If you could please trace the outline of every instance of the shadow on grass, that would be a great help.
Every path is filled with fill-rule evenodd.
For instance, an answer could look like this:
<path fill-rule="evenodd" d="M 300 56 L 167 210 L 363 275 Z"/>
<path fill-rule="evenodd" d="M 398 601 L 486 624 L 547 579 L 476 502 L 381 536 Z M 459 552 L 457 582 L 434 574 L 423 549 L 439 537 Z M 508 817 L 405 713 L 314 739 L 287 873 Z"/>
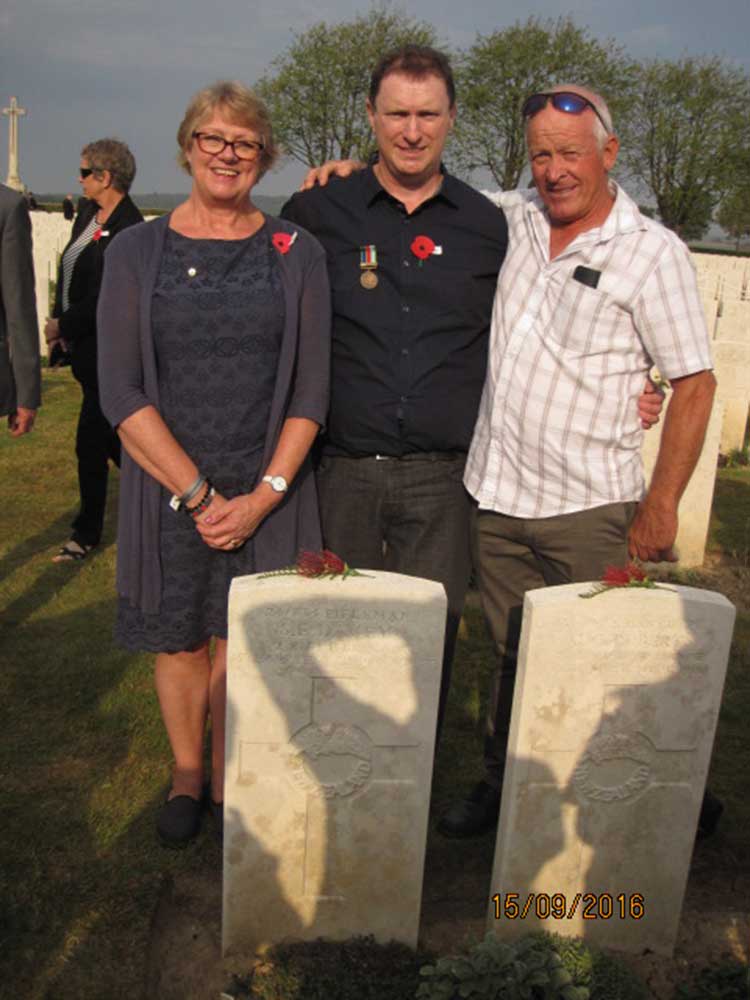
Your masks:
<path fill-rule="evenodd" d="M 49 553 L 49 563 L 36 577 L 31 585 L 20 591 L 14 600 L 5 607 L 0 615 L 0 623 L 3 627 L 18 626 L 40 609 L 44 607 L 86 566 L 91 566 L 105 551 L 104 547 L 94 549 L 85 560 L 60 563 L 52 563 L 51 559 L 57 547 L 69 536 L 72 510 L 49 524 L 40 532 L 26 539 L 0 559 L 0 580 L 6 579 L 43 553 Z"/>
<path fill-rule="evenodd" d="M 59 515 L 54 521 L 46 522 L 43 528 L 35 534 L 25 538 L 14 547 L 10 548 L 6 554 L 0 558 L 0 579 L 5 579 L 11 574 L 41 553 L 66 539 L 69 532 L 71 522 L 75 514 L 75 508 L 71 507 L 68 511 Z"/>
<path fill-rule="evenodd" d="M 177 857 L 157 846 L 153 823 L 157 802 L 161 799 L 165 752 L 152 685 L 150 663 L 116 648 L 110 638 L 115 602 L 114 597 L 9 630 L 4 652 L 6 698 L 3 710 L 3 740 L 0 758 L 4 789 L 0 918 L 3 941 L 0 962 L 0 995 L 40 1000 L 132 995 L 140 992 L 150 919 L 165 876 L 207 852 L 219 874 L 218 847 L 204 842 Z M 44 570 L 32 597 L 18 598 L 16 612 L 40 601 L 42 592 L 51 586 L 51 572 Z"/>

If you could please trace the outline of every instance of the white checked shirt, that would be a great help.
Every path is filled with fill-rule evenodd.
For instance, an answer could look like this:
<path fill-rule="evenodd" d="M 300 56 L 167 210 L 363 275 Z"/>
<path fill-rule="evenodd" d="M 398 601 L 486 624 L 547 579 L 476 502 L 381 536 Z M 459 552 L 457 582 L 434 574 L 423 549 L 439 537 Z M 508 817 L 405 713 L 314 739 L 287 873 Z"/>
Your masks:
<path fill-rule="evenodd" d="M 481 508 L 525 518 L 540 518 L 579 511 L 614 502 L 641 499 L 644 487 L 640 453 L 642 434 L 636 403 L 653 364 L 666 379 L 684 376 L 712 368 L 708 334 L 689 251 L 674 233 L 640 214 L 634 202 L 613 183 L 617 197 L 603 226 L 580 234 L 554 261 L 549 259 L 550 227 L 542 201 L 531 189 L 489 196 L 506 211 L 509 229 L 509 251 L 500 273 L 493 310 L 487 375 L 465 473 L 464 483 Z M 572 277 L 579 265 L 601 272 L 597 288 L 591 288 Z"/>

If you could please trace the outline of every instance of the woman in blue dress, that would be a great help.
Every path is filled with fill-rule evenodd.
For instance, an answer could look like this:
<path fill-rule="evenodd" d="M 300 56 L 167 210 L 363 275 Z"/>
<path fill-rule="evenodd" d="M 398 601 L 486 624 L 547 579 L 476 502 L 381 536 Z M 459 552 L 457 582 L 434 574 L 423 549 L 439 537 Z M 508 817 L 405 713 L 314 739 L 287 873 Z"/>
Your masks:
<path fill-rule="evenodd" d="M 192 178 L 192 193 L 168 216 L 122 235 L 108 255 L 99 308 L 99 362 L 102 408 L 123 441 L 123 458 L 118 545 L 118 640 L 128 648 L 156 652 L 156 688 L 174 759 L 171 788 L 156 825 L 163 842 L 179 847 L 198 833 L 204 795 L 203 748 L 207 718 L 211 719 L 210 809 L 220 822 L 223 798 L 227 598 L 232 577 L 289 565 L 301 548 L 321 548 L 318 514 L 309 450 L 325 418 L 328 402 L 330 303 L 324 251 L 310 235 L 257 209 L 250 198 L 253 189 L 276 155 L 266 107 L 242 84 L 222 81 L 196 94 L 178 130 L 180 161 Z"/>

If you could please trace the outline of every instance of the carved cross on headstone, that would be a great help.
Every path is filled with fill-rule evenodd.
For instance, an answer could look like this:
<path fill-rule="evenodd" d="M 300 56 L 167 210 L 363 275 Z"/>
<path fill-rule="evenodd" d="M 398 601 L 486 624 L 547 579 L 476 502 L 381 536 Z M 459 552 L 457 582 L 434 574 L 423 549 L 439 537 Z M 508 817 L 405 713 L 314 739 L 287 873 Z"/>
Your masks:
<path fill-rule="evenodd" d="M 19 106 L 16 97 L 12 95 L 9 107 L 2 108 L 2 114 L 9 117 L 8 169 L 8 173 L 6 181 L 6 185 L 18 191 L 24 191 L 24 186 L 18 171 L 18 117 L 25 115 L 27 111 Z"/>

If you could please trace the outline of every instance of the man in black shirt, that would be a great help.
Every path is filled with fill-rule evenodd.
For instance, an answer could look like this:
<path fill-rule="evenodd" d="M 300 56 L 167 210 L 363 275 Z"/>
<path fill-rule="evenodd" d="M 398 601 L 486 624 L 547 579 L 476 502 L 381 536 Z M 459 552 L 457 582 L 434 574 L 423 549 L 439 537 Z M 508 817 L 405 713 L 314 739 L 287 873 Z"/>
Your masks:
<path fill-rule="evenodd" d="M 442 152 L 456 114 L 454 85 L 449 64 L 442 54 L 425 47 L 406 46 L 382 60 L 373 74 L 367 108 L 378 147 L 378 162 L 355 176 L 298 194 L 285 205 L 281 215 L 313 233 L 327 250 L 333 301 L 331 409 L 318 474 L 324 543 L 354 566 L 384 569 L 437 580 L 446 587 L 448 612 L 439 717 L 442 721 L 454 645 L 470 571 L 469 526 L 470 500 L 461 481 L 485 375 L 489 327 L 497 277 L 508 244 L 504 214 L 482 195 L 441 169 Z"/>

